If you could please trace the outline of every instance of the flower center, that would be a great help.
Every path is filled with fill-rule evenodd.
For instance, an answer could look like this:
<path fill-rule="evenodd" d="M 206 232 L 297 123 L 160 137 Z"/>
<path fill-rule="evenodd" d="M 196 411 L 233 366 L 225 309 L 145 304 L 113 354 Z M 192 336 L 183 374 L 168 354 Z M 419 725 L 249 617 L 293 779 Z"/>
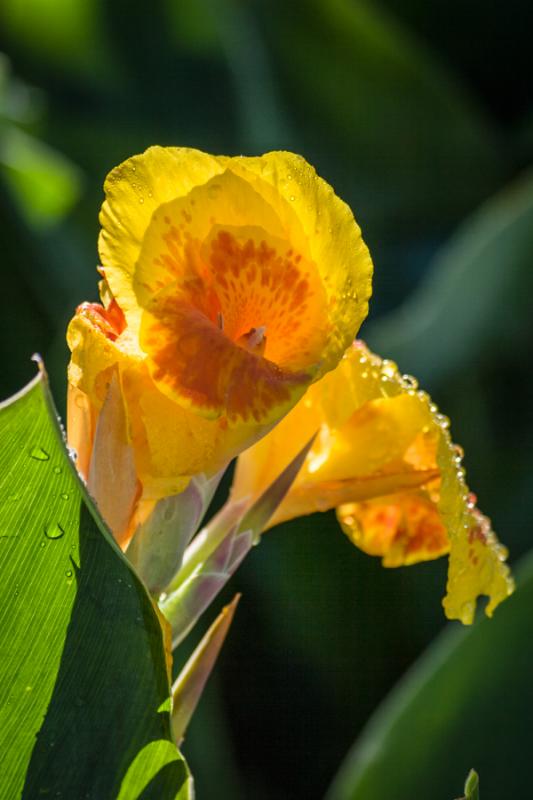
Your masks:
<path fill-rule="evenodd" d="M 249 332 L 240 336 L 236 343 L 236 344 L 250 352 L 262 356 L 264 353 L 266 345 L 266 326 L 261 326 L 257 328 L 252 327 Z"/>

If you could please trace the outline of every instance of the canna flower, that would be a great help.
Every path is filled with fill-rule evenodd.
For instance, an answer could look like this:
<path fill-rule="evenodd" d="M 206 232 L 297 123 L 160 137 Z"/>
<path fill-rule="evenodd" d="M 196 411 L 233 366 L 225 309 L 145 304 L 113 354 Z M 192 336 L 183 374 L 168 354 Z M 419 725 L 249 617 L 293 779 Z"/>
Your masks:
<path fill-rule="evenodd" d="M 466 487 L 461 449 L 451 443 L 448 419 L 438 412 L 427 393 L 418 390 L 415 379 L 400 375 L 395 364 L 372 355 L 361 342 L 355 342 L 335 369 L 308 390 L 305 396 L 274 430 L 238 458 L 232 493 L 234 501 L 260 494 L 314 433 L 319 431 L 300 472 L 268 525 L 272 525 L 302 515 L 335 508 L 341 527 L 355 545 L 368 554 L 380 556 L 385 567 L 407 565 L 449 554 L 447 594 L 443 602 L 447 617 L 472 623 L 478 595 L 488 595 L 487 615 L 514 590 L 506 560 L 506 552 L 491 529 L 489 520 L 475 507 L 475 498 Z"/>
<path fill-rule="evenodd" d="M 154 147 L 115 168 L 106 179 L 99 245 L 101 264 L 100 303 L 82 303 L 70 324 L 67 337 L 72 356 L 69 368 L 68 439 L 78 454 L 78 465 L 118 541 L 126 544 L 136 524 L 158 500 L 183 492 L 193 474 L 213 475 L 275 425 L 305 393 L 308 387 L 336 366 L 367 313 L 373 266 L 350 209 L 300 156 L 277 151 L 255 158 L 216 157 L 191 149 Z"/>

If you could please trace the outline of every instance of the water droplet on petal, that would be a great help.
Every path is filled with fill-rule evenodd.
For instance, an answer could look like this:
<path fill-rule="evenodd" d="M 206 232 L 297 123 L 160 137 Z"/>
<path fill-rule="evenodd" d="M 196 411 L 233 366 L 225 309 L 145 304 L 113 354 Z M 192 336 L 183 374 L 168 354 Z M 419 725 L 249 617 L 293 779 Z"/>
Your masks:
<path fill-rule="evenodd" d="M 404 387 L 408 389 L 415 390 L 418 388 L 418 383 L 417 379 L 410 375 L 404 374 L 402 377 L 402 383 Z"/>
<path fill-rule="evenodd" d="M 47 451 L 43 448 L 39 446 L 34 446 L 30 452 L 30 455 L 32 459 L 40 461 L 48 461 L 50 457 Z"/>
<path fill-rule="evenodd" d="M 65 531 L 59 523 L 55 522 L 51 523 L 45 527 L 45 534 L 48 539 L 55 540 L 60 538 L 64 536 Z"/>

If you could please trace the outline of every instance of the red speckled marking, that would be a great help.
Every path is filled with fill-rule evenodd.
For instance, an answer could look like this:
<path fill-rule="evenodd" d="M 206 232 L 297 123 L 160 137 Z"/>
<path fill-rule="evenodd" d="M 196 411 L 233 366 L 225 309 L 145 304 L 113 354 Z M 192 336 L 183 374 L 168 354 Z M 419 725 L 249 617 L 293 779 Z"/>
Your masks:
<path fill-rule="evenodd" d="M 150 357 L 153 377 L 168 393 L 214 415 L 226 412 L 229 419 L 264 420 L 276 407 L 290 403 L 294 391 L 300 392 L 310 378 L 306 365 L 312 366 L 320 360 L 325 334 L 323 289 L 314 267 L 288 246 L 274 245 L 266 233 L 258 229 L 256 238 L 248 229 L 245 237 L 223 229 L 217 230 L 202 244 L 179 230 L 170 218 L 165 217 L 166 229 L 162 237 L 164 248 L 152 259 L 156 268 L 163 268 L 163 280 L 154 279 L 149 288 L 154 292 L 149 309 L 144 315 L 141 332 L 141 345 Z M 252 348 L 253 332 L 262 330 L 259 344 Z M 165 274 L 173 279 L 164 283 Z"/>

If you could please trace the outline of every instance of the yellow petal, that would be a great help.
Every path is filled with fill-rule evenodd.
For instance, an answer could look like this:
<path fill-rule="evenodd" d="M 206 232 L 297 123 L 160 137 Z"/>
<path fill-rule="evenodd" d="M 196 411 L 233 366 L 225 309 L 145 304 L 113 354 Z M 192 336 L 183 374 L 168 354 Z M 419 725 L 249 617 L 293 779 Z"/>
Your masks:
<path fill-rule="evenodd" d="M 488 595 L 488 615 L 513 589 L 513 582 L 505 562 L 506 552 L 491 530 L 489 521 L 476 509 L 464 480 L 460 451 L 452 444 L 448 430 L 449 421 L 442 416 L 427 394 L 418 390 L 415 379 L 399 374 L 395 365 L 370 353 L 361 343 L 355 343 L 336 368 L 312 387 L 290 413 L 270 434 L 239 457 L 233 487 L 234 499 L 258 495 L 315 430 L 319 432 L 304 465 L 270 524 L 311 512 L 336 507 L 340 523 L 352 541 L 367 553 L 381 556 L 386 567 L 404 565 L 450 553 L 448 592 L 444 605 L 447 616 L 471 623 L 478 595 Z"/>
<path fill-rule="evenodd" d="M 360 230 L 348 205 L 335 195 L 333 190 L 302 157 L 292 153 L 277 151 L 254 158 L 225 159 L 224 163 L 234 172 L 250 180 L 253 175 L 253 187 L 273 208 L 287 232 L 288 239 L 297 251 L 307 254 L 317 267 L 327 298 L 327 318 L 331 331 L 323 355 L 322 374 L 336 365 L 340 356 L 351 343 L 368 311 L 368 302 L 371 292 L 372 264 L 368 250 L 362 239 Z"/>
<path fill-rule="evenodd" d="M 268 426 L 288 411 L 311 383 L 336 364 L 367 312 L 372 268 L 370 258 L 350 210 L 302 158 L 286 153 L 270 153 L 257 158 L 217 158 L 191 150 L 175 148 L 151 148 L 144 154 L 129 160 L 109 174 L 101 219 L 103 228 L 100 247 L 106 286 L 125 313 L 130 331 L 148 357 L 148 367 L 159 389 L 181 405 L 207 417 L 226 416 L 230 426 L 251 419 Z"/>
<path fill-rule="evenodd" d="M 315 432 L 319 432 L 304 465 L 290 491 L 270 524 L 302 514 L 334 507 L 342 503 L 418 486 L 434 478 L 437 470 L 436 457 L 437 434 L 430 429 L 431 416 L 426 404 L 421 404 L 415 393 L 402 386 L 400 380 L 389 380 L 390 365 L 386 363 L 382 374 L 382 362 L 372 355 L 359 342 L 349 349 L 337 368 L 309 389 L 306 395 L 285 418 L 263 439 L 239 457 L 232 490 L 236 499 L 251 495 L 255 496 L 265 489 Z"/>
<path fill-rule="evenodd" d="M 381 556 L 385 567 L 394 567 L 413 564 L 422 561 L 437 558 L 449 551 L 449 542 L 447 533 L 436 504 L 424 490 L 414 490 L 343 505 L 336 512 L 342 528 L 354 544 L 370 555 Z"/>
<path fill-rule="evenodd" d="M 134 325 L 139 316 L 139 306 L 133 290 L 132 278 L 145 232 L 150 222 L 153 212 L 162 204 L 187 194 L 192 188 L 205 182 L 223 169 L 216 158 L 200 151 L 187 148 L 165 148 L 156 146 L 148 149 L 145 153 L 132 157 L 112 170 L 107 177 L 104 186 L 106 198 L 100 213 L 101 232 L 99 242 L 100 257 L 105 268 L 106 279 L 114 296 L 125 313 L 129 325 Z"/>
<path fill-rule="evenodd" d="M 459 619 L 466 625 L 473 621 L 478 596 L 489 597 L 485 612 L 490 617 L 497 606 L 514 591 L 514 582 L 506 562 L 507 550 L 500 543 L 491 528 L 490 521 L 475 506 L 475 497 L 470 493 L 465 481 L 465 473 L 461 466 L 461 458 L 451 441 L 448 430 L 444 427 L 437 457 L 441 474 L 441 481 L 439 509 L 447 529 L 450 542 L 450 551 L 447 588 L 447 594 L 443 601 L 445 612 L 450 619 Z"/>

